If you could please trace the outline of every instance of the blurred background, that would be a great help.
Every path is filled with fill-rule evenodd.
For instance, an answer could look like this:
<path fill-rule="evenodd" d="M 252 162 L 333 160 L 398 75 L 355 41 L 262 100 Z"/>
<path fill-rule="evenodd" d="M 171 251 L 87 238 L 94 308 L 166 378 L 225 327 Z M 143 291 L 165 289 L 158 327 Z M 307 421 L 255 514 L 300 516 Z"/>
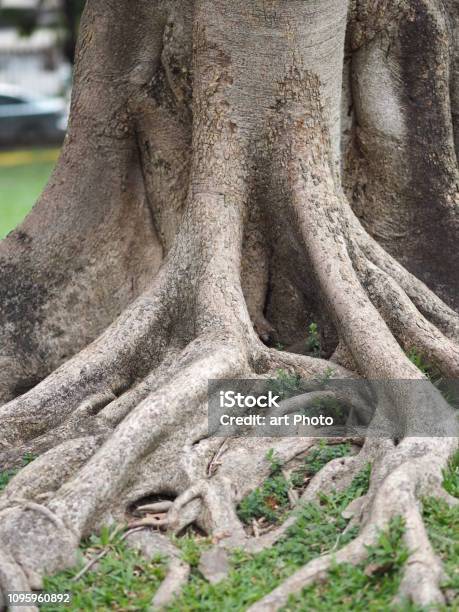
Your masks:
<path fill-rule="evenodd" d="M 0 239 L 21 222 L 46 184 L 57 158 L 66 131 L 71 90 L 75 46 L 80 19 L 85 0 L 0 0 Z"/>

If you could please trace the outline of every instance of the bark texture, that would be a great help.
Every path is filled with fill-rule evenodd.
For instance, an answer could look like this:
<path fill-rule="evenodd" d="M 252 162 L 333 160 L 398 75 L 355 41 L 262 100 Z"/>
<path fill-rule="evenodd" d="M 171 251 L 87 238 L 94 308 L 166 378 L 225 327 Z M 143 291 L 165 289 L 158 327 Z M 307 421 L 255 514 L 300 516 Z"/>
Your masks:
<path fill-rule="evenodd" d="M 87 1 L 79 39 L 70 126 L 59 162 L 44 193 L 22 225 L 0 244 L 0 468 L 18 467 L 25 452 L 39 456 L 16 475 L 0 497 L 0 591 L 39 589 L 43 576 L 73 564 L 79 540 L 108 522 L 122 521 L 147 500 L 148 512 L 168 514 L 156 527 L 180 533 L 192 523 L 217 537 L 219 548 L 254 547 L 236 515 L 236 504 L 270 474 L 266 451 L 273 448 L 285 465 L 315 445 L 316 438 L 220 439 L 207 436 L 207 383 L 209 379 L 268 377 L 279 367 L 306 377 L 426 380 L 404 353 L 414 348 L 449 378 L 459 374 L 458 257 L 458 9 L 456 0 L 356 0 L 165 0 Z M 435 423 L 434 407 L 447 408 L 438 391 L 427 382 L 416 396 L 407 398 L 397 385 L 387 385 L 384 418 L 402 414 L 407 435 L 402 441 L 368 438 L 359 454 L 342 464 L 331 463 L 309 484 L 304 499 L 313 499 L 318 490 L 342 486 L 369 460 L 373 463 L 370 492 L 359 503 L 360 536 L 336 554 L 338 560 L 360 563 L 379 531 L 396 515 L 404 516 L 409 557 L 401 594 L 422 605 L 442 602 L 442 571 L 422 524 L 416 500 L 426 492 L 443 496 L 442 471 L 458 445 L 454 427 L 436 429 L 436 437 L 420 439 L 411 435 L 420 419 Z M 285 603 L 287 595 L 324 576 L 333 558 L 321 556 L 252 608 L 273 611 Z M 159 534 L 155 545 L 172 559 L 170 572 L 153 605 L 165 606 L 189 574 Z M 310 321 L 320 322 L 324 359 L 271 348 L 274 343 L 302 344 Z M 267 545 L 286 531 L 262 540 Z"/>

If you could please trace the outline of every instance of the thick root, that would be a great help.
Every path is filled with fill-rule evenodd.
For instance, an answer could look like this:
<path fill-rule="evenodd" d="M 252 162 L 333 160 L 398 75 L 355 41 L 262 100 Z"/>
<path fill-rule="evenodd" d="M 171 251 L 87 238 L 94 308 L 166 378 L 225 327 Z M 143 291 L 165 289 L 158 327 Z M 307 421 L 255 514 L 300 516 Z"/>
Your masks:
<path fill-rule="evenodd" d="M 376 534 L 371 533 L 356 539 L 348 545 L 335 554 L 327 555 L 313 560 L 303 568 L 295 573 L 267 596 L 249 608 L 247 612 L 273 612 L 279 609 L 285 605 L 290 595 L 298 593 L 304 588 L 315 582 L 326 580 L 327 572 L 333 561 L 340 563 L 350 563 L 357 564 L 364 560 L 366 556 L 366 547 L 372 544 L 375 540 Z"/>
<path fill-rule="evenodd" d="M 346 208 L 353 234 L 360 248 L 369 261 L 392 278 L 405 293 L 420 312 L 443 332 L 449 338 L 455 342 L 459 342 L 459 315 L 445 303 L 421 281 L 409 272 L 391 256 L 368 234 L 349 206 Z"/>
<path fill-rule="evenodd" d="M 326 580 L 328 570 L 333 563 L 350 563 L 355 565 L 363 562 L 367 556 L 367 547 L 375 544 L 379 533 L 388 526 L 391 519 L 398 516 L 403 518 L 405 526 L 404 539 L 409 555 L 399 593 L 398 600 L 408 599 L 419 605 L 425 606 L 445 603 L 440 584 L 445 577 L 441 562 L 434 552 L 428 538 L 418 506 L 418 496 L 431 493 L 432 484 L 441 482 L 441 470 L 457 447 L 457 440 L 445 438 L 423 440 L 407 439 L 397 447 L 382 452 L 381 444 L 372 454 L 378 458 L 374 469 L 369 494 L 353 503 L 349 515 L 359 514 L 358 519 L 361 525 L 360 535 L 339 551 L 313 560 L 295 573 L 267 596 L 249 608 L 250 612 L 272 612 L 284 606 L 290 595 L 299 593 L 304 588 L 318 581 Z M 396 467 L 388 471 L 388 464 Z"/>
<path fill-rule="evenodd" d="M 45 575 L 53 574 L 59 570 L 73 566 L 76 561 L 76 552 L 79 541 L 78 535 L 56 515 L 45 506 L 21 500 L 11 500 L 11 507 L 1 510 L 0 539 L 2 543 L 0 582 L 1 592 L 19 590 L 28 591 L 42 588 L 42 580 Z"/>
<path fill-rule="evenodd" d="M 61 441 L 73 436 L 80 426 L 88 428 L 87 424 L 103 407 L 129 387 L 133 378 L 142 374 L 145 364 L 139 364 L 138 357 L 140 352 L 145 351 L 149 368 L 153 367 L 162 353 L 161 348 L 162 336 L 158 328 L 166 323 L 164 308 L 169 302 L 162 299 L 166 287 L 157 279 L 157 296 L 141 298 L 95 342 L 62 366 L 32 390 L 2 407 L 2 430 L 0 440 L 0 450 L 15 447 L 62 424 L 63 430 L 58 437 Z M 64 423 L 73 415 L 74 422 L 68 426 Z M 140 366 L 135 373 L 131 370 L 134 363 Z"/>
<path fill-rule="evenodd" d="M 158 610 L 166 608 L 179 593 L 187 581 L 190 573 L 190 566 L 181 560 L 180 552 L 170 541 L 167 537 L 161 534 L 150 531 L 142 530 L 132 532 L 125 538 L 128 545 L 137 550 L 145 557 L 149 559 L 159 555 L 168 560 L 168 567 L 167 574 L 160 587 L 156 593 L 152 601 L 152 606 L 154 610 Z"/>
<path fill-rule="evenodd" d="M 444 335 L 431 323 L 422 316 L 406 294 L 390 276 L 369 262 L 365 262 L 363 273 L 363 283 L 367 287 L 372 301 L 376 305 L 402 347 L 406 350 L 413 349 L 420 351 L 429 363 L 435 364 L 446 377 L 457 378 L 459 374 L 459 348 L 458 344 Z"/>
<path fill-rule="evenodd" d="M 355 372 L 340 365 L 329 361 L 328 360 L 271 349 L 265 349 L 259 360 L 257 370 L 260 369 L 274 375 L 277 369 L 284 369 L 288 371 L 294 372 L 303 378 L 320 380 L 326 378 L 357 378 L 358 376 Z"/>
<path fill-rule="evenodd" d="M 75 440 L 71 449 L 67 444 L 68 451 L 74 450 L 75 460 L 64 475 L 53 470 L 53 459 L 58 460 L 56 449 L 48 452 L 12 480 L 1 499 L 1 518 L 0 539 L 3 549 L 23 571 L 29 588 L 39 588 L 43 576 L 73 565 L 78 544 L 83 535 L 91 532 L 108 519 L 112 510 L 119 515 L 123 513 L 123 507 L 117 508 L 116 497 L 129 483 L 139 459 L 158 445 L 158 440 L 172 437 L 183 416 L 183 406 L 195 407 L 201 405 L 207 391 L 207 378 L 202 379 L 202 372 L 206 376 L 213 371 L 214 376 L 240 375 L 244 366 L 240 359 L 241 352 L 228 348 L 212 349 L 203 342 L 204 358 L 197 356 L 190 360 L 192 349 L 183 358 L 187 365 L 182 364 L 174 381 L 161 387 L 159 395 L 153 395 L 138 406 L 99 449 L 96 440 Z M 3 592 L 14 589 L 9 577 L 15 573 L 5 570 L 5 577 L 1 585 Z M 88 460 L 82 468 L 85 452 Z M 38 472 L 41 478 L 35 481 L 35 476 Z M 169 410 L 163 409 L 165 402 Z M 177 397 L 177 388 L 181 390 Z"/>

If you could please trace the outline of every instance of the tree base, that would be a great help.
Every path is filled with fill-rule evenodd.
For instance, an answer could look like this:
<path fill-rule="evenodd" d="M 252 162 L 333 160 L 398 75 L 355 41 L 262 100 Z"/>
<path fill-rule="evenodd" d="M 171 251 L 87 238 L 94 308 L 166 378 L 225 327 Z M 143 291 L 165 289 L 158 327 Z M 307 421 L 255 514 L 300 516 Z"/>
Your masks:
<path fill-rule="evenodd" d="M 373 462 L 370 492 L 351 509 L 361 527 L 359 537 L 335 554 L 313 561 L 251 609 L 275 610 L 294 592 L 324 575 L 333 559 L 358 563 L 369 545 L 394 516 L 402 516 L 406 525 L 405 539 L 410 555 L 400 592 L 420 604 L 441 603 L 441 567 L 427 539 L 417 505 L 418 494 L 441 494 L 442 471 L 457 446 L 457 427 L 439 425 L 433 438 L 415 439 L 416 420 L 434 421 L 433 406 L 448 410 L 446 402 L 405 354 L 415 348 L 446 376 L 459 376 L 459 316 L 387 253 L 362 227 L 343 194 L 337 168 L 337 135 L 332 124 L 338 118 L 341 92 L 335 85 L 342 72 L 347 8 L 343 2 L 328 2 L 314 13 L 307 2 L 285 2 L 277 38 L 270 35 L 257 4 L 249 3 L 258 34 L 251 42 L 268 47 L 273 66 L 265 80 L 266 56 L 256 53 L 258 64 L 248 65 L 239 45 L 225 36 L 235 24 L 245 27 L 236 2 L 197 2 L 193 46 L 193 126 L 189 120 L 190 98 L 181 66 L 173 71 L 173 59 L 185 54 L 155 3 L 141 3 L 139 20 L 151 8 L 164 41 L 142 23 L 140 40 L 132 36 L 133 55 L 125 58 L 124 52 L 110 53 L 103 79 L 92 82 L 103 90 L 97 101 L 110 106 L 101 138 L 119 143 L 123 169 L 142 159 L 135 172 L 143 199 L 160 193 L 163 210 L 152 210 L 167 253 L 158 274 L 152 263 L 150 277 L 142 267 L 140 295 L 97 339 L 24 394 L 1 407 L 0 463 L 4 468 L 19 466 L 25 453 L 41 455 L 15 476 L 0 497 L 0 591 L 40 589 L 44 576 L 73 565 L 79 541 L 105 524 L 124 521 L 135 507 L 149 505 L 150 512 L 167 516 L 137 521 L 178 533 L 193 523 L 220 542 L 219 548 L 258 547 L 273 541 L 274 533 L 252 544 L 236 514 L 236 504 L 270 474 L 266 451 L 272 449 L 284 464 L 314 445 L 314 438 L 229 440 L 222 450 L 221 440 L 209 437 L 207 423 L 208 380 L 267 377 L 281 367 L 304 378 L 329 377 L 424 381 L 426 390 L 410 398 L 393 388 L 388 391 L 382 417 L 389 421 L 394 412 L 403 417 L 407 430 L 403 441 L 368 439 L 358 457 L 330 464 L 307 486 L 306 499 L 346 481 L 367 461 Z M 309 287 L 339 336 L 340 348 L 332 361 L 275 351 L 259 341 L 272 329 L 265 316 L 270 270 L 279 269 L 303 297 Z M 187 175 L 178 187 L 159 151 L 147 160 L 154 120 L 165 118 L 178 143 L 193 141 Z M 86 107 L 83 138 L 98 132 L 97 113 L 83 96 L 77 97 L 75 113 Z M 186 577 L 186 568 L 176 564 L 160 595 L 163 606 Z M 125 61 L 121 103 L 113 92 L 114 61 Z M 98 67 L 103 30 L 92 47 L 87 30 L 82 42 Z M 144 61 L 143 44 L 156 51 L 155 77 Z M 139 113 L 137 151 L 132 155 L 133 136 L 125 137 Z M 106 216 L 122 225 L 127 204 Z M 130 253 L 125 243 L 115 259 L 117 263 Z M 0 374 L 0 388 L 7 387 L 10 371 Z M 274 227 L 273 249 L 263 235 Z M 127 178 L 113 192 L 126 193 Z M 157 249 L 152 248 L 147 259 L 157 261 Z M 120 301 L 124 306 L 130 301 L 125 294 Z M 96 205 L 91 213 L 104 216 Z"/>

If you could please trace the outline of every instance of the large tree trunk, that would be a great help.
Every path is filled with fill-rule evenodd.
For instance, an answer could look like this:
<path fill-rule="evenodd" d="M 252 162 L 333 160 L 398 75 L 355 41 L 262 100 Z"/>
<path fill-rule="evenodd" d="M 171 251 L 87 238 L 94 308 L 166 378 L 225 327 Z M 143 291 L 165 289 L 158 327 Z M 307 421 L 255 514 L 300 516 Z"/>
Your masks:
<path fill-rule="evenodd" d="M 232 439 L 215 470 L 207 469 L 222 442 L 208 436 L 206 396 L 208 379 L 267 376 L 281 366 L 306 378 L 333 372 L 334 377 L 423 380 L 424 376 L 403 352 L 414 348 L 449 378 L 459 375 L 458 258 L 458 173 L 454 139 L 458 126 L 458 13 L 456 0 L 395 0 L 346 2 L 342 0 L 143 0 L 115 2 L 88 0 L 80 33 L 70 125 L 60 160 L 45 191 L 23 224 L 0 244 L 0 401 L 0 467 L 17 466 L 26 451 L 41 455 L 15 477 L 0 498 L 0 585 L 3 591 L 37 588 L 43 575 L 72 564 L 79 540 L 108 520 L 122 520 L 127 510 L 149 495 L 173 500 L 166 525 L 177 532 L 194 522 L 207 532 L 231 533 L 224 546 L 245 543 L 245 533 L 234 512 L 235 504 L 269 474 L 266 450 L 274 446 L 284 462 L 311 446 L 311 439 Z M 411 557 L 401 589 L 420 604 L 442 601 L 441 572 L 420 520 L 416 497 L 426 492 L 442 495 L 442 470 L 457 446 L 454 430 L 437 430 L 438 438 L 367 439 L 360 456 L 346 464 L 341 485 L 370 458 L 374 463 L 371 490 L 362 503 L 360 536 L 337 556 L 358 563 L 382 526 L 398 513 L 407 521 L 406 539 Z M 408 434 L 412 415 L 433 421 L 432 408 L 445 400 L 427 383 L 413 400 L 394 386 L 388 390 L 388 410 L 404 415 Z M 334 362 L 270 349 L 266 344 L 299 342 L 310 320 L 318 320 L 325 331 L 324 345 Z M 323 574 L 332 560 L 323 556 L 255 607 L 276 610 L 290 593 Z M 315 488 L 337 486 L 331 472 L 344 469 L 334 463 L 316 478 Z"/>

